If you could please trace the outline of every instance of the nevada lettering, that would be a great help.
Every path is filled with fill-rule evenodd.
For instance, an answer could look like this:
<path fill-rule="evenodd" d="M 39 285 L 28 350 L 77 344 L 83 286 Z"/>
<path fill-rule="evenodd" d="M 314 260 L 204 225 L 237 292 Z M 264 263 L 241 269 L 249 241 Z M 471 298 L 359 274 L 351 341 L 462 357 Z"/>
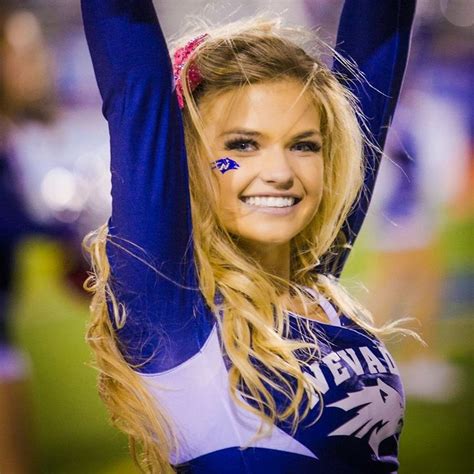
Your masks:
<path fill-rule="evenodd" d="M 304 374 L 307 380 L 323 395 L 333 386 L 338 386 L 345 381 L 354 376 L 359 376 L 365 374 L 394 374 L 399 375 L 399 372 L 392 357 L 383 346 L 363 346 L 355 348 L 349 348 L 329 353 L 322 358 L 320 362 L 316 362 L 310 365 L 310 372 Z M 310 407 L 313 408 L 319 401 L 318 397 L 314 396 L 310 402 Z M 328 370 L 329 374 L 325 375 L 321 367 L 326 366 Z"/>

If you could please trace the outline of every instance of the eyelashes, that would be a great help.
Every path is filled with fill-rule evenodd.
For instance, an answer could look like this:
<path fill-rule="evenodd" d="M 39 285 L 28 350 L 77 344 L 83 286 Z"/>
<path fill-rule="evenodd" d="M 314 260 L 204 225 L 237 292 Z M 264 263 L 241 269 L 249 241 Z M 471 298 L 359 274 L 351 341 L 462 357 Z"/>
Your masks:
<path fill-rule="evenodd" d="M 255 140 L 249 139 L 240 138 L 236 138 L 225 142 L 225 149 L 230 151 L 230 150 L 246 152 L 247 151 L 253 151 L 258 149 L 258 144 Z"/>
<path fill-rule="evenodd" d="M 303 142 L 298 142 L 291 147 L 293 148 L 300 147 L 307 148 L 303 150 L 301 149 L 296 151 L 308 152 L 306 151 L 309 151 L 315 153 L 317 153 L 321 151 L 322 147 L 321 143 L 314 141 L 301 141 Z"/>
<path fill-rule="evenodd" d="M 236 138 L 225 142 L 225 149 L 229 151 L 246 152 L 259 151 L 259 146 L 258 142 L 252 139 L 244 138 Z M 308 152 L 313 153 L 317 153 L 321 151 L 322 147 L 321 143 L 317 141 L 306 140 L 306 141 L 295 142 L 290 148 L 296 151 L 306 153 Z"/>

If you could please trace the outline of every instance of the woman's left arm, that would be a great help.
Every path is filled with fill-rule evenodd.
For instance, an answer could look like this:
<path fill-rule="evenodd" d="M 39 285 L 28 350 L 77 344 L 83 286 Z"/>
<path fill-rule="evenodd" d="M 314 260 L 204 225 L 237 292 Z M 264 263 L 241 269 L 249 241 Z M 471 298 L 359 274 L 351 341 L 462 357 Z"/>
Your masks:
<path fill-rule="evenodd" d="M 363 79 L 358 81 L 357 75 L 348 70 L 335 59 L 333 70 L 341 75 L 345 86 L 349 88 L 358 99 L 369 134 L 369 139 L 378 148 L 365 147 L 365 166 L 364 189 L 344 225 L 343 230 L 348 246 L 338 252 L 337 257 L 329 259 L 321 271 L 339 277 L 354 242 L 365 218 L 372 195 L 386 137 L 396 106 L 407 61 L 412 27 L 416 4 L 416 0 L 346 0 L 341 16 L 337 39 L 336 51 L 342 56 L 355 62 Z"/>

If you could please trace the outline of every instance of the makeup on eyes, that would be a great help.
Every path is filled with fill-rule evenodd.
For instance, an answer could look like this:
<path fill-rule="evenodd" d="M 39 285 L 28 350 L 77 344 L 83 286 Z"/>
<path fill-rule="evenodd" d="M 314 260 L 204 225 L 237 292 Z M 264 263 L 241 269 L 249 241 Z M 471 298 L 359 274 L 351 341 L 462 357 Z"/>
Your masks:
<path fill-rule="evenodd" d="M 236 137 L 230 140 L 229 140 L 224 143 L 225 149 L 231 151 L 235 151 L 246 152 L 251 150 L 243 147 L 250 146 L 254 148 L 251 151 L 257 151 L 260 145 L 256 140 L 244 137 Z M 321 151 L 322 145 L 319 141 L 307 140 L 305 141 L 298 141 L 292 144 L 289 148 L 293 148 L 297 146 L 303 146 L 307 148 L 304 150 L 298 150 L 296 151 L 317 153 Z"/>
<path fill-rule="evenodd" d="M 299 146 L 304 146 L 308 147 L 309 151 L 316 153 L 320 152 L 322 149 L 322 145 L 320 142 L 316 141 L 302 141 L 304 142 L 299 142 L 295 143 L 292 147 Z"/>
<path fill-rule="evenodd" d="M 250 145 L 255 148 L 256 148 L 257 150 L 259 145 L 257 141 L 252 139 L 241 137 L 236 137 L 236 138 L 226 141 L 224 145 L 226 150 L 243 151 L 248 151 L 242 148 L 241 149 L 241 145 Z"/>

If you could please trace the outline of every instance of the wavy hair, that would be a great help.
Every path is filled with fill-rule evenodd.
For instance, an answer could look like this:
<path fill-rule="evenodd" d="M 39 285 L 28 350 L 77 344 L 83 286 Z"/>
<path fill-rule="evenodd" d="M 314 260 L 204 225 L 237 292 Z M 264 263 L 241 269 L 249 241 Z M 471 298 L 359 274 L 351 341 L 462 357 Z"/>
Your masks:
<path fill-rule="evenodd" d="M 319 354 L 319 337 L 301 317 L 307 336 L 300 340 L 289 339 L 288 313 L 280 298 L 282 288 L 287 287 L 308 314 L 312 302 L 306 289 L 312 289 L 325 296 L 339 309 L 371 333 L 381 336 L 397 333 L 414 334 L 411 330 L 399 327 L 399 321 L 377 327 L 370 314 L 345 291 L 335 277 L 316 272 L 322 257 L 330 253 L 337 253 L 344 238 L 341 227 L 362 189 L 364 164 L 363 151 L 365 138 L 358 121 L 361 115 L 354 97 L 323 62 L 304 50 L 308 36 L 300 30 L 283 27 L 279 21 L 259 18 L 251 21 L 237 22 L 219 29 L 204 29 L 210 35 L 195 51 L 193 57 L 203 79 L 198 88 L 191 92 L 187 79 L 188 62 L 181 72 L 185 102 L 183 117 L 189 168 L 195 262 L 198 274 L 200 290 L 209 308 L 217 314 L 216 296 L 220 294 L 222 317 L 216 318 L 225 350 L 232 363 L 229 372 L 231 395 L 236 403 L 259 416 L 262 422 L 255 437 L 265 436 L 276 421 L 290 423 L 294 432 L 309 413 L 309 404 L 302 403 L 317 394 L 322 403 L 322 395 L 301 369 Z M 236 238 L 228 233 L 220 220 L 217 205 L 218 188 L 216 178 L 209 169 L 210 144 L 206 143 L 200 109 L 203 102 L 248 85 L 291 80 L 301 83 L 301 94 L 308 91 L 322 116 L 323 156 L 325 174 L 321 204 L 311 222 L 291 242 L 290 282 L 264 271 L 260 264 L 241 249 Z M 136 372 L 127 364 L 119 350 L 111 319 L 124 322 L 127 316 L 126 309 L 115 298 L 107 284 L 110 270 L 105 251 L 108 229 L 104 226 L 85 238 L 84 247 L 92 258 L 93 272 L 84 286 L 94 294 L 91 307 L 92 319 L 87 335 L 100 373 L 99 391 L 117 427 L 129 435 L 133 456 L 144 472 L 175 472 L 168 461 L 170 452 L 177 450 L 172 425 Z M 286 402 L 278 408 L 271 390 L 282 394 Z M 106 299 L 112 302 L 113 314 L 108 313 Z M 324 44 L 311 36 L 314 45 Z M 191 37 L 199 35 L 202 31 L 192 31 Z M 180 45 L 190 38 L 179 40 Z M 316 423 L 318 417 L 308 423 Z"/>

